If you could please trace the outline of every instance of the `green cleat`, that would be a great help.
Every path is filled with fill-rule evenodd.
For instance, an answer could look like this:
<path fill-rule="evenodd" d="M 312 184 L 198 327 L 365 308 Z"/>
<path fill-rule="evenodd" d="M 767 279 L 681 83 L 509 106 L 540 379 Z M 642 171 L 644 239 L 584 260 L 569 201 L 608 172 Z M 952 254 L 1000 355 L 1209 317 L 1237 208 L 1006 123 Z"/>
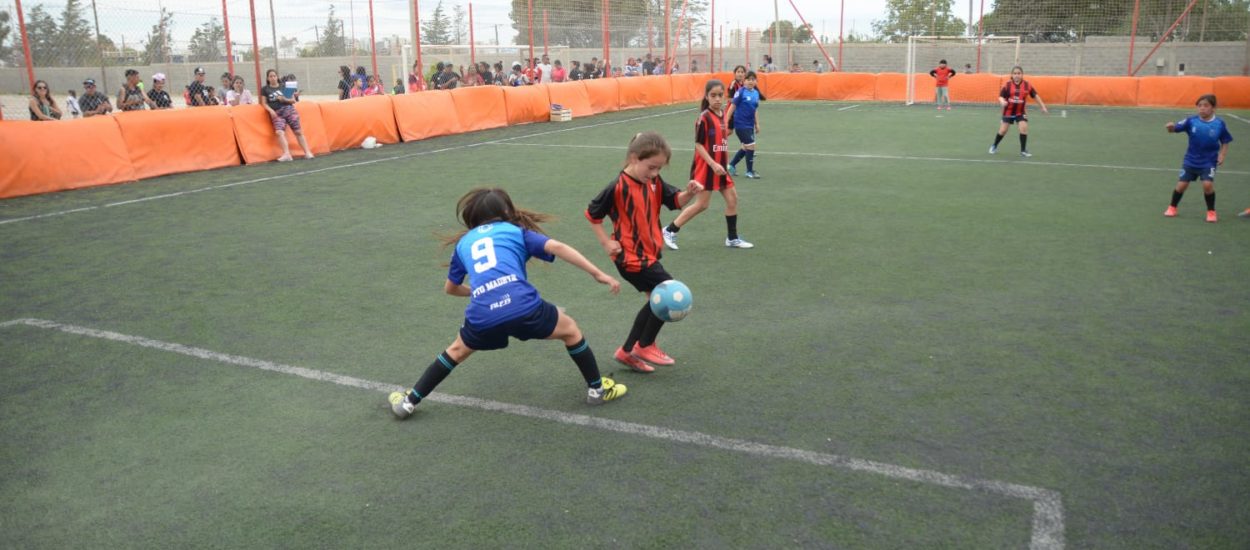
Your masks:
<path fill-rule="evenodd" d="M 408 418 L 412 414 L 415 409 L 415 405 L 408 401 L 407 396 L 407 392 L 401 392 L 395 391 L 388 396 L 392 411 L 397 418 L 401 420 Z"/>

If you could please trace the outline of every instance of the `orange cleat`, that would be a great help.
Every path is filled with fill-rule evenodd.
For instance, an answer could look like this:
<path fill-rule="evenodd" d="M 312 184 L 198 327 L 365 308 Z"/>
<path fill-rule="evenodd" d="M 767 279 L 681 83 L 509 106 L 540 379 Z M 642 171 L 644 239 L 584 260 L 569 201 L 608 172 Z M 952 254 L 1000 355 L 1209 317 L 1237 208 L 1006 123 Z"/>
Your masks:
<path fill-rule="evenodd" d="M 636 372 L 647 373 L 654 372 L 655 368 L 630 353 L 624 351 L 623 348 L 618 348 L 614 354 L 614 359 L 619 362 L 627 366 Z M 637 350 L 637 346 L 635 346 L 635 351 Z"/>
<path fill-rule="evenodd" d="M 1177 208 L 1174 206 L 1169 206 L 1165 211 L 1163 215 L 1166 217 L 1175 217 L 1177 214 Z"/>
<path fill-rule="evenodd" d="M 635 357 L 656 365 L 666 366 L 675 364 L 675 360 L 662 351 L 654 342 L 651 346 L 644 347 L 639 345 L 635 346 L 631 353 Z"/>
<path fill-rule="evenodd" d="M 1242 212 L 1238 213 L 1238 217 L 1246 218 L 1250 218 L 1250 208 L 1248 208 Z"/>
<path fill-rule="evenodd" d="M 1215 210 L 1208 210 L 1206 217 L 1206 222 L 1211 223 L 1215 223 L 1219 220 Z"/>

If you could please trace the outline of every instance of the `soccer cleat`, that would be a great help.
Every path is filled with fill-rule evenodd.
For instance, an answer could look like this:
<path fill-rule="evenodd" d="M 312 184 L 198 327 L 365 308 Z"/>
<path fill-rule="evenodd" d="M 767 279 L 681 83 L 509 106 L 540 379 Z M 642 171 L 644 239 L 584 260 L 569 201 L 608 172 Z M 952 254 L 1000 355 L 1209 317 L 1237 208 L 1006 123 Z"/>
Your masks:
<path fill-rule="evenodd" d="M 636 345 L 631 352 L 633 356 L 656 365 L 667 366 L 675 364 L 675 360 L 659 349 L 657 345 L 653 343 L 652 345 L 644 347 L 640 345 Z"/>
<path fill-rule="evenodd" d="M 754 247 L 753 244 L 740 238 L 731 239 L 727 238 L 725 242 L 725 246 L 732 248 L 749 249 Z"/>
<path fill-rule="evenodd" d="M 730 176 L 737 176 L 736 166 L 731 164 L 727 167 L 727 171 Z"/>
<path fill-rule="evenodd" d="M 677 234 L 668 230 L 667 228 L 662 228 L 662 234 L 663 240 L 666 247 L 672 250 L 678 250 L 679 248 L 677 244 Z"/>
<path fill-rule="evenodd" d="M 997 152 L 997 146 L 993 145 L 989 148 L 988 153 L 991 154 L 996 154 Z"/>
<path fill-rule="evenodd" d="M 1024 158 L 1028 158 L 1032 156 L 1032 154 L 1026 150 L 1020 152 L 1020 156 Z"/>
<path fill-rule="evenodd" d="M 1238 217 L 1246 218 L 1250 218 L 1250 208 L 1248 208 L 1242 212 L 1238 213 Z"/>
<path fill-rule="evenodd" d="M 1177 207 L 1170 205 L 1165 211 L 1163 215 L 1166 217 L 1175 217 L 1177 214 Z"/>
<path fill-rule="evenodd" d="M 761 177 L 757 172 L 753 171 L 747 171 L 745 175 L 748 179 L 761 179 Z"/>
<path fill-rule="evenodd" d="M 953 108 L 949 105 L 947 105 L 946 108 L 947 111 L 949 111 Z"/>
<path fill-rule="evenodd" d="M 1206 222 L 1211 223 L 1215 223 L 1219 220 L 1215 210 L 1208 210 L 1206 217 Z"/>
<path fill-rule="evenodd" d="M 601 405 L 609 401 L 615 400 L 624 396 L 627 392 L 627 385 L 615 383 L 611 378 L 601 378 L 601 389 L 588 388 L 586 401 L 590 405 Z"/>
<path fill-rule="evenodd" d="M 389 399 L 392 411 L 398 419 L 402 420 L 408 418 L 413 412 L 416 406 L 407 400 L 407 392 L 399 392 L 397 391 L 390 394 Z"/>
<path fill-rule="evenodd" d="M 614 354 L 614 359 L 619 362 L 627 366 L 636 372 L 647 373 L 654 372 L 655 368 L 630 353 L 623 350 L 623 348 L 618 348 Z"/>

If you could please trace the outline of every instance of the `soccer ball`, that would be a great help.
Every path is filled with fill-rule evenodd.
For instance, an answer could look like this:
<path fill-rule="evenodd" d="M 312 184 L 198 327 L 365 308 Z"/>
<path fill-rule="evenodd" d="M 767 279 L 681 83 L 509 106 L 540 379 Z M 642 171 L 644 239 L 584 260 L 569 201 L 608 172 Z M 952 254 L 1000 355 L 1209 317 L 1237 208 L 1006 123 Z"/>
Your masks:
<path fill-rule="evenodd" d="M 381 146 L 373 136 L 369 136 L 362 141 L 361 148 L 366 149 L 371 149 L 376 148 Z"/>
<path fill-rule="evenodd" d="M 679 321 L 683 319 L 690 313 L 692 305 L 692 293 L 686 285 L 676 280 L 668 280 L 656 286 L 650 294 L 650 307 L 653 313 L 662 320 L 669 322 Z"/>

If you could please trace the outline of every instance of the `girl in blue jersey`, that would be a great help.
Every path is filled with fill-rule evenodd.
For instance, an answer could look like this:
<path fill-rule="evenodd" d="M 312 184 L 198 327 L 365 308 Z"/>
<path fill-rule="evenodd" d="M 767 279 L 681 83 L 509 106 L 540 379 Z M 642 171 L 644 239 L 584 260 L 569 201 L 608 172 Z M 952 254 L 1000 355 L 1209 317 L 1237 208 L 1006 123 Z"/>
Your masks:
<path fill-rule="evenodd" d="M 1233 139 L 1224 121 L 1214 115 L 1217 101 L 1215 95 L 1207 94 L 1200 97 L 1196 103 L 1199 114 L 1174 123 L 1169 121 L 1165 127 L 1169 133 L 1187 133 L 1189 138 L 1188 148 L 1184 157 L 1178 183 L 1174 190 L 1170 206 L 1165 211 L 1164 216 L 1169 217 L 1176 216 L 1178 204 L 1190 183 L 1199 178 L 1202 182 L 1207 208 L 1206 222 L 1215 223 L 1218 219 L 1215 208 L 1215 193 L 1213 185 L 1217 166 L 1223 164 L 1230 143 Z"/>
<path fill-rule="evenodd" d="M 761 100 L 761 96 L 757 88 L 758 82 L 756 73 L 752 71 L 747 73 L 744 80 L 745 84 L 733 97 L 726 114 L 726 118 L 733 121 L 732 126 L 741 146 L 729 164 L 728 171 L 731 176 L 736 174 L 736 164 L 745 157 L 747 169 L 745 176 L 750 179 L 760 179 L 759 175 L 754 169 L 755 145 L 755 134 L 760 132 L 759 118 L 757 110 Z"/>
<path fill-rule="evenodd" d="M 457 214 L 468 230 L 448 240 L 446 244 L 456 243 L 444 289 L 447 294 L 470 298 L 457 339 L 428 366 L 420 380 L 407 392 L 393 392 L 389 397 L 393 412 L 400 420 L 410 416 L 418 404 L 461 363 L 475 351 L 507 348 L 509 336 L 520 340 L 541 339 L 560 339 L 588 384 L 587 402 L 594 406 L 626 395 L 627 387 L 601 376 L 594 356 L 575 321 L 565 313 L 543 299 L 527 279 L 525 264 L 532 256 L 551 263 L 558 257 L 587 272 L 598 282 L 609 286 L 613 294 L 619 293 L 621 283 L 603 272 L 572 247 L 544 235 L 539 225 L 549 216 L 516 208 L 504 189 L 479 188 L 469 192 L 458 201 Z"/>

